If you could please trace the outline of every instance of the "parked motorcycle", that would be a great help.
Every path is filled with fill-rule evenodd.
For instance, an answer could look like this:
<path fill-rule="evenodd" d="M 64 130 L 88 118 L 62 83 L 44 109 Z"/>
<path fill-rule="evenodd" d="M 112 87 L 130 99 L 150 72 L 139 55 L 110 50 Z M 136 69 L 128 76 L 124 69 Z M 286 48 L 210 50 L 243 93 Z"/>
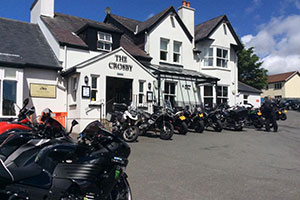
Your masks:
<path fill-rule="evenodd" d="M 113 107 L 114 112 L 112 113 L 111 114 L 111 118 L 112 119 L 108 120 L 112 122 L 113 129 L 112 130 L 113 134 L 119 135 L 121 137 L 127 142 L 132 142 L 136 141 L 139 135 L 139 130 L 136 124 L 138 119 L 137 112 L 134 108 L 123 103 L 115 103 L 114 102 Z"/>
<path fill-rule="evenodd" d="M 249 105 L 246 109 L 248 110 L 248 114 L 246 116 L 245 121 L 245 125 L 248 127 L 253 126 L 258 129 L 261 129 L 264 125 L 264 118 L 262 114 L 262 113 L 259 108 L 253 108 L 255 107 L 251 104 L 250 103 L 246 104 Z"/>
<path fill-rule="evenodd" d="M 186 135 L 186 134 L 188 131 L 187 119 L 185 115 L 183 114 L 185 114 L 183 109 L 179 109 L 177 108 L 174 112 L 173 119 L 173 123 L 174 129 L 178 131 L 180 133 L 178 134 Z"/>
<path fill-rule="evenodd" d="M 203 118 L 204 126 L 205 128 L 212 127 L 215 131 L 220 132 L 222 131 L 223 127 L 222 128 L 221 117 L 221 111 L 220 109 L 206 108 L 205 108 L 203 113 L 204 117 Z"/>
<path fill-rule="evenodd" d="M 224 104 L 219 106 L 220 110 L 221 108 L 221 120 L 223 128 L 224 128 L 236 131 L 242 131 L 244 126 L 244 121 L 248 113 L 247 109 L 239 106 L 231 107 L 230 107 L 227 105 Z"/>
<path fill-rule="evenodd" d="M 204 115 L 202 112 L 202 109 L 199 107 L 195 107 L 192 114 L 189 110 L 189 107 L 185 107 L 184 111 L 184 115 L 185 115 L 188 127 L 188 128 L 193 129 L 198 133 L 202 133 L 204 130 L 204 123 L 203 119 Z"/>
<path fill-rule="evenodd" d="M 142 110 L 138 110 L 139 114 L 139 119 L 137 124 L 139 128 L 141 134 L 146 134 L 146 132 L 151 131 L 156 131 L 158 128 L 160 131 L 160 138 L 164 140 L 168 140 L 172 138 L 174 132 L 173 119 L 173 111 L 170 103 L 171 102 L 165 101 L 163 105 L 163 107 L 156 107 L 153 114 L 151 114 Z"/>
<path fill-rule="evenodd" d="M 276 120 L 281 120 L 283 121 L 287 119 L 287 111 L 284 107 L 280 107 L 279 104 L 275 109 L 275 114 Z"/>
<path fill-rule="evenodd" d="M 33 126 L 30 120 L 30 116 L 35 113 L 35 108 L 33 107 L 29 109 L 27 106 L 29 102 L 29 99 L 25 99 L 23 103 L 23 107 L 20 110 L 17 119 L 12 119 L 8 121 L 6 121 L 0 122 L 0 144 L 3 142 L 9 133 L 11 131 L 18 132 L 31 131 Z"/>
<path fill-rule="evenodd" d="M 0 193 L 1 199 L 8 200 L 23 200 L 27 199 L 34 200 L 39 200 L 43 199 L 52 200 L 68 200 L 83 199 L 87 200 L 96 199 L 127 200 L 132 199 L 125 169 L 128 163 L 128 159 L 130 152 L 129 146 L 122 140 L 116 136 L 111 134 L 101 126 L 100 122 L 96 121 L 89 124 L 81 134 L 78 143 L 71 143 L 59 138 L 50 140 L 41 139 L 37 139 L 35 144 L 30 149 L 27 145 L 22 146 L 7 158 L 5 162 L 0 159 Z"/>

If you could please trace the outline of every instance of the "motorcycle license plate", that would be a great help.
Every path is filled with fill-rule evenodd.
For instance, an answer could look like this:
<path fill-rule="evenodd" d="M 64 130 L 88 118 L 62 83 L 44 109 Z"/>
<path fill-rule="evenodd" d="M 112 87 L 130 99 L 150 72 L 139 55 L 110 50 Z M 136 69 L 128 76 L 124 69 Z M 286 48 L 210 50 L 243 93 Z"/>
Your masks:
<path fill-rule="evenodd" d="M 281 114 L 283 113 L 279 111 L 279 114 Z"/>
<path fill-rule="evenodd" d="M 203 116 L 203 114 L 199 114 L 199 117 L 202 118 Z"/>
<path fill-rule="evenodd" d="M 257 115 L 261 116 L 263 114 L 260 112 L 258 112 Z"/>
<path fill-rule="evenodd" d="M 287 110 L 284 110 L 284 113 L 287 113 Z"/>
<path fill-rule="evenodd" d="M 180 116 L 179 119 L 183 121 L 184 120 L 187 118 L 184 116 Z"/>

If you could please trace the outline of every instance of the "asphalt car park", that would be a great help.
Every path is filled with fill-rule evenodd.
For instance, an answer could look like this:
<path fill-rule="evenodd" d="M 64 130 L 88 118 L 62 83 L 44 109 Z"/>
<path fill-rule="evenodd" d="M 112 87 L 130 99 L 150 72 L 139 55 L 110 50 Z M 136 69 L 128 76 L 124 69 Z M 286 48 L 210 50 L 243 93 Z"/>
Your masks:
<path fill-rule="evenodd" d="M 144 137 L 139 137 L 138 142 L 130 144 L 132 153 L 129 159 L 129 163 L 127 171 L 133 195 L 133 199 L 140 200 L 225 200 L 254 200 L 264 200 L 268 199 L 277 200 L 300 200 L 300 112 L 289 111 L 287 121 L 279 121 L 279 133 L 260 131 L 254 129 L 248 128 L 240 132 L 229 131 L 225 130 L 220 133 L 213 132 L 208 130 L 201 134 L 190 132 L 186 135 L 174 135 L 171 141 L 165 141 L 154 136 Z"/>

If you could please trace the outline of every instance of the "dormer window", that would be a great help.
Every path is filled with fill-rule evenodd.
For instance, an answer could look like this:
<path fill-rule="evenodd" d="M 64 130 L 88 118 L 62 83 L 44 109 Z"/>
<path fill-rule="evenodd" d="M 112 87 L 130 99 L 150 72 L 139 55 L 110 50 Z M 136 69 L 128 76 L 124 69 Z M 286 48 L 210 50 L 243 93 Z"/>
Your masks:
<path fill-rule="evenodd" d="M 98 36 L 97 49 L 100 50 L 111 51 L 112 49 L 112 38 L 111 34 L 106 33 L 102 32 L 98 32 Z"/>

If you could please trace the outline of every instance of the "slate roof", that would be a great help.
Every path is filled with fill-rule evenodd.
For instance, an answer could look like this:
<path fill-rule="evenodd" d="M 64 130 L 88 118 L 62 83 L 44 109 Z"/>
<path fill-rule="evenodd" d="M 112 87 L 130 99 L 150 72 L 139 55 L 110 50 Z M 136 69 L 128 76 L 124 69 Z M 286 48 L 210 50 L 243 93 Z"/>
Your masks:
<path fill-rule="evenodd" d="M 295 71 L 291 72 L 290 72 L 278 74 L 272 75 L 267 77 L 268 79 L 268 83 L 284 82 L 288 80 L 294 75 L 297 74 L 299 75 L 299 72 Z"/>
<path fill-rule="evenodd" d="M 195 41 L 197 42 L 201 40 L 208 39 L 209 37 L 222 22 L 225 22 L 233 35 L 238 45 L 239 49 L 243 48 L 242 47 L 242 44 L 239 38 L 236 34 L 228 19 L 226 15 L 222 15 L 209 20 L 204 22 L 200 24 L 195 26 Z"/>
<path fill-rule="evenodd" d="M 87 19 L 69 15 L 59 13 L 55 13 L 55 15 L 53 18 L 45 16 L 41 16 L 41 18 L 49 29 L 55 38 L 60 44 L 65 45 L 69 45 L 79 47 L 88 48 L 88 46 L 80 37 L 75 34 L 78 31 L 86 25 L 89 24 L 100 27 L 113 32 L 118 32 L 120 31 L 111 25 L 107 24 L 106 24 L 92 20 Z"/>
<path fill-rule="evenodd" d="M 144 33 L 146 30 L 150 30 L 166 16 L 171 12 L 174 13 L 176 18 L 183 29 L 189 38 L 191 40 L 193 37 L 181 19 L 173 6 L 171 6 L 166 9 L 155 15 L 145 21 L 139 21 L 124 17 L 112 14 L 107 15 L 106 19 L 103 21 L 107 21 L 107 17 L 111 17 L 126 28 L 133 33 L 137 32 L 136 34 Z"/>
<path fill-rule="evenodd" d="M 238 84 L 238 91 L 241 92 L 253 93 L 260 94 L 262 93 L 262 91 L 255 88 L 244 83 L 239 81 Z"/>
<path fill-rule="evenodd" d="M 61 69 L 60 64 L 51 48 L 47 42 L 38 26 L 38 25 L 28 23 L 4 18 L 0 18 L 0 37 L 1 41 L 0 50 L 0 61 L 2 64 L 9 65 L 17 67 L 39 67 L 55 69 Z"/>
<path fill-rule="evenodd" d="M 112 25 L 96 21 L 78 17 L 59 13 L 55 13 L 54 19 L 50 17 L 44 16 L 40 16 L 53 35 L 58 42 L 62 45 L 67 45 L 76 47 L 81 48 L 88 49 L 88 45 L 78 36 L 74 33 L 78 32 L 88 25 L 91 26 L 113 32 L 121 33 L 121 31 Z M 129 39 L 122 36 L 120 43 L 122 47 L 132 55 L 146 58 L 150 58 L 144 51 L 140 49 Z"/>

